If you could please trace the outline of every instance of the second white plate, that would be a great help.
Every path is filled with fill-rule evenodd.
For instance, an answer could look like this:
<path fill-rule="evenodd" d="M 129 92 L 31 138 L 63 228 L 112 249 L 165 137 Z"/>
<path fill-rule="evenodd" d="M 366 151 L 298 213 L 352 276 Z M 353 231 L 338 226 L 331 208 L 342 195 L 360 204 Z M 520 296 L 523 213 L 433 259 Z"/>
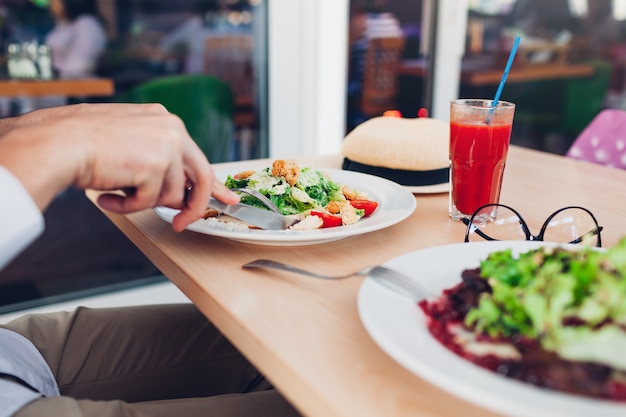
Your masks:
<path fill-rule="evenodd" d="M 359 291 L 358 308 L 361 320 L 371 337 L 385 352 L 410 371 L 445 390 L 466 400 L 510 416 L 521 417 L 586 417 L 590 416 L 621 417 L 626 416 L 626 404 L 594 399 L 543 389 L 495 374 L 459 357 L 440 344 L 428 331 L 424 314 L 414 301 L 389 290 L 368 277 L 364 281 Z M 547 243 L 537 242 L 496 242 L 465 243 L 430 248 L 406 254 L 390 261 L 384 265 L 418 278 L 423 285 L 436 293 L 457 284 L 464 269 L 478 267 L 480 261 L 493 251 L 510 248 L 517 254 Z"/>

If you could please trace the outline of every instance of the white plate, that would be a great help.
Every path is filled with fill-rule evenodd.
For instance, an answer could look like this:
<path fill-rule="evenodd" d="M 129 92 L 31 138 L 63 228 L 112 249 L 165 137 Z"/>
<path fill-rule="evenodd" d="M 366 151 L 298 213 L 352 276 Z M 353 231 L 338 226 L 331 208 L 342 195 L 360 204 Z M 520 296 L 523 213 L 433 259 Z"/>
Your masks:
<path fill-rule="evenodd" d="M 331 228 L 312 230 L 284 230 L 274 231 L 249 229 L 245 227 L 234 228 L 211 221 L 201 219 L 189 225 L 186 229 L 210 235 L 219 236 L 246 243 L 276 246 L 290 246 L 320 244 L 374 231 L 389 227 L 409 217 L 416 208 L 416 200 L 412 193 L 398 184 L 379 177 L 355 172 L 333 169 L 322 169 L 336 182 L 367 193 L 368 198 L 379 203 L 379 207 L 371 216 L 362 219 L 356 224 Z M 164 221 L 171 222 L 178 210 L 158 206 L 155 211 Z M 225 180 L 227 176 L 237 173 L 232 171 L 216 171 L 218 178 Z M 248 169 L 260 169 L 266 166 L 252 167 Z"/>
<path fill-rule="evenodd" d="M 364 281 L 358 296 L 358 308 L 361 320 L 370 335 L 383 350 L 408 370 L 446 391 L 482 406 L 514 417 L 581 417 L 596 416 L 609 417 L 626 416 L 626 405 L 603 400 L 597 400 L 543 389 L 495 374 L 457 356 L 432 337 L 425 324 L 425 316 L 415 302 L 389 290 L 368 277 Z M 495 250 L 512 248 L 517 254 L 543 244 L 539 242 L 478 242 L 435 247 L 406 254 L 390 261 L 386 265 L 419 278 L 426 287 L 438 292 L 459 282 L 462 270 L 479 266 L 479 261 Z"/>
<path fill-rule="evenodd" d="M 450 189 L 450 182 L 445 183 L 437 184 L 422 186 L 402 186 L 407 190 L 415 194 L 431 194 L 448 193 Z"/>

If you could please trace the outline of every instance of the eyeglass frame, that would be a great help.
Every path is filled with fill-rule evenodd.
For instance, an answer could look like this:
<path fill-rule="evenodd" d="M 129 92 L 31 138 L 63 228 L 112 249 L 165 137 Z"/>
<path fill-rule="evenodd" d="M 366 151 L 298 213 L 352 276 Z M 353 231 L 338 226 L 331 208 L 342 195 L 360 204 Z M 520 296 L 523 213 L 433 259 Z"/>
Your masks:
<path fill-rule="evenodd" d="M 512 211 L 518 218 L 525 236 L 525 241 L 543 241 L 544 234 L 551 221 L 560 213 L 569 209 L 580 209 L 586 212 L 593 220 L 596 226 L 594 231 L 597 237 L 596 247 L 602 247 L 601 240 L 601 232 L 604 226 L 600 226 L 596 218 L 591 211 L 586 208 L 579 206 L 567 206 L 559 209 L 550 214 L 541 227 L 539 234 L 533 236 L 526 221 L 518 211 L 507 205 L 496 203 L 489 203 L 480 207 L 468 218 L 462 218 L 462 222 L 467 226 L 464 241 L 465 243 L 469 243 L 470 227 L 475 222 L 471 221 L 483 210 L 491 206 L 498 207 L 502 207 Z M 475 233 L 485 240 L 490 241 L 496 241 L 498 240 L 487 235 L 477 228 Z M 577 244 L 581 243 L 584 236 L 581 236 L 575 240 L 570 242 L 563 242 L 561 243 Z"/>

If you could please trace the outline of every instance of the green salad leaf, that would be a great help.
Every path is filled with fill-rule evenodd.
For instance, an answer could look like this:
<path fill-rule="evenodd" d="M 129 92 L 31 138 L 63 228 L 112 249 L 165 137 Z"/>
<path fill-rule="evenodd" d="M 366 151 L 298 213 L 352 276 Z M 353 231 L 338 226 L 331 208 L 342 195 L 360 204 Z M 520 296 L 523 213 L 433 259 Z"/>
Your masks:
<path fill-rule="evenodd" d="M 574 250 L 557 247 L 542 247 L 514 256 L 510 250 L 499 251 L 491 254 L 480 263 L 481 276 L 488 281 L 493 293 L 482 293 L 477 307 L 471 309 L 465 319 L 465 325 L 476 332 L 485 333 L 495 338 L 509 338 L 518 336 L 537 339 L 544 349 L 556 352 L 563 357 L 574 360 L 591 360 L 626 369 L 626 355 L 614 353 L 617 346 L 626 347 L 626 237 L 615 246 L 605 251 L 584 247 Z"/>
<path fill-rule="evenodd" d="M 271 176 L 271 168 L 268 167 L 255 173 L 244 179 L 237 179 L 229 175 L 225 183 L 228 188 L 249 188 L 257 190 L 269 198 L 279 209 L 283 215 L 299 214 L 312 209 L 324 207 L 331 201 L 345 201 L 339 184 L 333 181 L 321 171 L 304 166 L 300 171 L 297 182 L 291 187 L 284 177 Z M 267 208 L 255 198 L 248 195 L 242 195 L 240 199 L 243 203 L 262 208 Z"/>

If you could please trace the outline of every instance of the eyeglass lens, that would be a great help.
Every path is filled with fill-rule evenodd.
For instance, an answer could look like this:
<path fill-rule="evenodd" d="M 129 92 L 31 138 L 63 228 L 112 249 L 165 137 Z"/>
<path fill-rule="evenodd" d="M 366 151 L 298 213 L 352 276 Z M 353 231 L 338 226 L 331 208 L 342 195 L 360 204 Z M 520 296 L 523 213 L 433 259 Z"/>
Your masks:
<path fill-rule="evenodd" d="M 490 205 L 479 211 L 471 218 L 468 227 L 468 237 L 470 242 L 486 240 L 526 240 L 527 238 L 525 222 L 516 212 L 505 206 Z"/>
<path fill-rule="evenodd" d="M 479 211 L 471 218 L 468 225 L 466 241 L 499 240 L 540 240 L 561 243 L 582 243 L 593 246 L 599 244 L 599 228 L 596 221 L 591 214 L 581 207 L 570 207 L 562 209 L 549 216 L 537 235 L 532 235 L 527 224 L 520 214 L 508 206 L 500 205 L 490 205 Z"/>
<path fill-rule="evenodd" d="M 563 243 L 581 243 L 592 246 L 598 243 L 599 235 L 598 224 L 591 214 L 581 208 L 571 207 L 558 212 L 548 219 L 541 230 L 542 240 Z"/>

